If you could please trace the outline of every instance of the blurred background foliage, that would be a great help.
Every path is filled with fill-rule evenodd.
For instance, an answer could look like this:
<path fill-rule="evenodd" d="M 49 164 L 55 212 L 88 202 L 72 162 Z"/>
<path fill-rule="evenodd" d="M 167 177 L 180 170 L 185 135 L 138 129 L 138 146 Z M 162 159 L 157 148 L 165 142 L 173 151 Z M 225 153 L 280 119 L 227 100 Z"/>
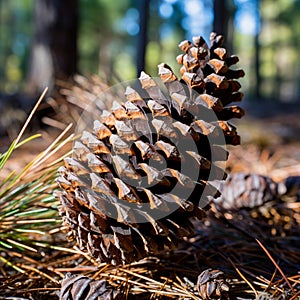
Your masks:
<path fill-rule="evenodd" d="M 144 64 L 145 71 L 154 76 L 158 73 L 156 67 L 160 62 L 166 62 L 178 70 L 175 58 L 179 51 L 177 47 L 178 42 L 185 38 L 190 39 L 193 35 L 202 34 L 208 41 L 210 31 L 221 27 L 216 22 L 218 11 L 215 6 L 223 4 L 223 19 L 221 25 L 230 49 L 239 56 L 247 75 L 242 82 L 247 99 L 269 99 L 287 102 L 297 101 L 299 97 L 300 69 L 298 56 L 300 36 L 300 0 L 261 0 L 142 0 L 124 0 L 120 1 L 102 0 L 79 0 L 73 3 L 78 6 L 79 22 L 77 40 L 77 72 L 84 74 L 98 74 L 107 81 L 113 83 L 120 80 L 128 80 L 137 77 L 139 51 L 142 51 L 141 39 L 146 36 L 147 41 Z M 0 95 L 27 92 L 30 55 L 36 23 L 34 21 L 34 6 L 39 2 L 48 0 L 0 0 Z M 147 32 L 141 32 L 143 21 L 147 21 Z M 72 7 L 64 9 L 67 16 Z"/>

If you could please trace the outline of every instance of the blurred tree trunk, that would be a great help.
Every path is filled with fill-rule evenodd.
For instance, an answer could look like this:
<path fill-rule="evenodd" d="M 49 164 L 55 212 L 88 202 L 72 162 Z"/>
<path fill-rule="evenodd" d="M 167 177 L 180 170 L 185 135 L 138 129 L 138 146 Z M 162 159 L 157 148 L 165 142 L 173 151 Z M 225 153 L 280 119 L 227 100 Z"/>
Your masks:
<path fill-rule="evenodd" d="M 225 37 L 227 34 L 227 12 L 226 1 L 224 0 L 214 0 L 214 14 L 213 31 L 214 31 L 219 34 L 223 34 Z"/>
<path fill-rule="evenodd" d="M 27 90 L 30 95 L 34 95 L 38 94 L 48 86 L 51 92 L 55 85 L 55 79 L 66 79 L 71 75 L 75 73 L 77 69 L 77 55 L 78 13 L 78 0 L 35 0 L 34 23 L 34 34 L 31 47 L 31 55 L 29 69 L 28 73 Z"/>
<path fill-rule="evenodd" d="M 260 71 L 260 46 L 259 37 L 259 33 L 258 31 L 255 35 L 254 39 L 255 51 L 255 59 L 254 63 L 255 69 L 255 95 L 256 99 L 258 99 L 262 98 L 261 91 L 261 85 L 262 79 Z"/>
<path fill-rule="evenodd" d="M 213 31 L 219 34 L 220 34 L 224 35 L 226 42 L 226 46 L 230 53 L 231 52 L 233 51 L 233 22 L 235 11 L 235 6 L 233 0 L 214 0 L 214 12 Z"/>
<path fill-rule="evenodd" d="M 139 22 L 140 28 L 138 37 L 137 56 L 137 77 L 139 77 L 141 71 L 145 70 L 145 62 L 146 48 L 148 40 L 147 34 L 148 32 L 148 28 L 149 8 L 150 0 L 141 0 L 143 1 L 138 1 L 139 16 Z"/>
<path fill-rule="evenodd" d="M 256 8 L 258 16 L 259 24 L 256 24 L 256 31 L 254 39 L 255 53 L 255 59 L 254 63 L 255 69 L 255 95 L 256 99 L 261 99 L 262 97 L 261 88 L 262 78 L 260 70 L 260 57 L 261 47 L 259 39 L 261 22 L 261 18 L 260 0 L 256 0 Z"/>

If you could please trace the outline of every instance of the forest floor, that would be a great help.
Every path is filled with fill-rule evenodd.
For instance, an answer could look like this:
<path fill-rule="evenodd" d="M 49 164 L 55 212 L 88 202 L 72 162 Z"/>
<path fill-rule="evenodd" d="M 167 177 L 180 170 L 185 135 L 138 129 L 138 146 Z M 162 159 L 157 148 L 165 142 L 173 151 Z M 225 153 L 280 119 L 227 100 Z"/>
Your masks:
<path fill-rule="evenodd" d="M 110 280 L 111 287 L 119 286 L 110 274 L 114 274 L 120 281 L 123 275 L 129 277 L 135 289 L 153 285 L 153 290 L 163 290 L 163 286 L 159 282 L 163 277 L 155 273 L 161 267 L 161 274 L 169 274 L 166 266 L 174 264 L 174 270 L 179 267 L 178 262 L 193 271 L 178 271 L 178 278 L 185 273 L 193 279 L 197 278 L 195 274 L 205 266 L 220 269 L 231 278 L 235 271 L 234 288 L 232 299 L 300 299 L 300 278 L 299 259 L 300 251 L 294 244 L 299 244 L 300 224 L 300 202 L 291 203 L 292 207 L 287 216 L 281 207 L 276 208 L 277 212 L 285 218 L 293 218 L 298 222 L 298 227 L 294 227 L 276 242 L 267 234 L 271 234 L 270 222 L 265 219 L 253 221 L 252 216 L 239 212 L 236 218 L 240 223 L 233 222 L 229 227 L 228 223 L 229 219 L 214 216 L 213 211 L 208 220 L 209 225 L 199 225 L 198 235 L 191 240 L 171 258 L 159 258 L 159 262 L 150 261 L 147 269 L 138 274 L 144 265 L 137 265 L 127 269 L 122 267 L 118 268 L 102 266 L 103 274 L 99 275 L 99 271 L 92 262 L 76 253 L 67 257 L 65 252 L 61 257 L 57 252 L 41 263 L 40 271 L 32 271 L 28 286 L 25 286 L 26 276 L 21 274 L 10 275 L 6 278 L 2 274 L 11 274 L 0 263 L 0 288 L 4 285 L 5 294 L 0 299 L 21 299 L 8 297 L 27 297 L 22 299 L 48 299 L 50 295 L 55 298 L 59 289 L 59 284 L 50 281 L 45 276 L 45 270 L 51 270 L 45 265 L 50 264 L 54 271 L 57 258 L 60 265 L 57 269 L 61 274 L 65 269 L 77 275 L 79 270 L 86 270 L 85 274 L 89 274 L 97 278 Z M 248 114 L 241 120 L 234 121 L 243 140 L 240 146 L 230 147 L 230 154 L 227 168 L 232 172 L 240 172 L 253 173 L 270 176 L 274 181 L 283 182 L 288 176 L 300 176 L 300 105 L 279 105 L 272 106 L 269 102 L 262 105 L 257 103 L 259 109 L 255 110 L 255 105 L 248 109 Z M 0 180 L 4 178 L 13 170 L 20 170 L 53 141 L 53 135 L 57 136 L 58 130 L 48 129 L 42 130 L 42 137 L 22 146 L 22 149 L 16 151 L 1 172 Z M 251 223 L 254 229 L 253 234 L 264 230 L 264 235 L 261 240 L 268 245 L 264 255 L 256 253 L 264 248 L 244 234 L 248 231 L 247 224 Z M 4 151 L 10 142 L 8 138 L 0 138 L 0 152 Z M 24 284 L 24 292 L 28 288 L 28 293 L 20 294 L 14 290 L 22 287 L 21 280 Z M 185 289 L 179 289 L 182 295 L 190 293 L 190 288 L 185 283 Z M 266 292 L 265 298 L 260 294 L 254 290 L 264 288 Z M 204 262 L 203 266 L 193 266 L 197 258 Z M 144 278 L 140 276 L 144 275 L 152 278 L 149 282 Z M 159 299 L 164 299 L 163 293 L 158 292 Z M 269 259 L 273 255 L 276 259 L 275 264 Z M 291 289 L 284 281 L 293 283 Z M 174 292 L 169 290 L 169 294 L 175 299 Z M 210 242 L 220 238 L 222 242 Z M 49 271 L 49 277 L 52 278 L 54 273 Z M 248 284 L 247 278 L 253 283 Z M 61 263 L 64 258 L 67 263 Z M 236 280 L 237 274 L 241 277 Z"/>
<path fill-rule="evenodd" d="M 300 176 L 300 104 L 273 104 L 269 102 L 265 103 L 253 102 L 257 104 L 246 108 L 246 115 L 240 120 L 235 121 L 239 133 L 241 137 L 241 145 L 236 147 L 231 147 L 228 165 L 233 172 L 241 171 L 258 173 L 258 174 L 270 176 L 273 180 L 278 181 L 284 180 L 288 176 Z"/>

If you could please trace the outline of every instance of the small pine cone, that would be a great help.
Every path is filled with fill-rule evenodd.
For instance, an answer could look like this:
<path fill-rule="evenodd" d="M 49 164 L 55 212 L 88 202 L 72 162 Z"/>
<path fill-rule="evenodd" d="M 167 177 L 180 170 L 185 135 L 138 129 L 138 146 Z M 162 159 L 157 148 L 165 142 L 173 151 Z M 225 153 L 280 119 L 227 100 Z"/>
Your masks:
<path fill-rule="evenodd" d="M 88 300 L 92 299 L 97 300 L 113 300 L 124 299 L 124 295 L 122 295 L 120 291 L 115 290 L 107 288 L 107 282 L 104 280 L 94 280 L 85 276 L 79 275 L 80 276 L 75 275 L 71 275 L 67 274 L 65 278 L 62 281 L 59 300 Z"/>
<path fill-rule="evenodd" d="M 177 78 L 169 66 L 164 63 L 158 66 L 163 88 L 150 76 L 142 72 L 137 86 L 127 88 L 124 95 L 117 94 L 110 110 L 96 111 L 93 129 L 88 127 L 82 134 L 79 141 L 75 141 L 73 149 L 74 155 L 65 159 L 65 166 L 60 168 L 58 182 L 63 191 L 59 196 L 61 203 L 60 212 L 64 223 L 69 229 L 69 235 L 75 237 L 80 247 L 98 260 L 118 264 L 124 264 L 136 261 L 149 255 L 156 255 L 168 249 L 175 249 L 179 239 L 193 234 L 194 230 L 191 218 L 203 219 L 205 213 L 204 208 L 211 199 L 219 194 L 213 182 L 227 178 L 223 170 L 215 162 L 227 160 L 228 153 L 224 148 L 225 144 L 239 145 L 240 138 L 234 126 L 227 122 L 228 119 L 241 117 L 244 111 L 236 106 L 227 106 L 232 102 L 241 100 L 240 85 L 235 79 L 243 75 L 242 71 L 229 68 L 239 60 L 234 56 L 229 57 L 222 43 L 223 37 L 212 34 L 210 48 L 201 37 L 194 38 L 194 43 L 184 41 L 179 46 L 185 53 L 177 59 L 185 67 L 182 78 Z"/>
<path fill-rule="evenodd" d="M 214 300 L 229 299 L 228 295 L 229 289 L 229 284 L 225 281 L 224 274 L 222 271 L 218 270 L 206 269 L 198 276 L 197 285 L 196 287 L 199 293 L 200 297 L 204 300 Z"/>
<path fill-rule="evenodd" d="M 286 189 L 283 184 L 274 182 L 271 178 L 257 174 L 233 173 L 227 177 L 226 181 L 222 182 L 219 188 L 221 192 L 221 196 L 213 201 L 225 209 L 232 210 L 242 208 L 251 208 L 258 207 L 263 205 L 267 202 L 278 199 L 284 194 Z"/>

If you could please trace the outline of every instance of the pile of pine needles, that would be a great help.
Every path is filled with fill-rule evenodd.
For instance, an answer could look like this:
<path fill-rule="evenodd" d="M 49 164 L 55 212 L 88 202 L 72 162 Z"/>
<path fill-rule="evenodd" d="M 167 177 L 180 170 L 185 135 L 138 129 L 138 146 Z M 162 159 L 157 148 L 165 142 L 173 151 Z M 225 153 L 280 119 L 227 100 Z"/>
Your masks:
<path fill-rule="evenodd" d="M 105 280 L 107 288 L 118 292 L 123 298 L 136 299 L 201 299 L 196 288 L 197 278 L 202 271 L 208 268 L 218 269 L 224 272 L 226 280 L 230 286 L 229 299 L 299 299 L 300 293 L 300 250 L 298 246 L 300 242 L 300 203 L 289 199 L 279 203 L 273 203 L 264 210 L 241 210 L 237 212 L 220 212 L 213 206 L 205 222 L 196 224 L 197 231 L 195 236 L 185 241 L 178 250 L 167 253 L 159 257 L 149 257 L 143 260 L 124 266 L 115 266 L 104 263 L 100 264 L 70 245 L 63 247 L 54 246 L 38 261 L 31 260 L 27 262 L 27 272 L 22 274 L 16 273 L 2 281 L 2 287 L 7 296 L 21 296 L 25 299 L 45 299 L 50 296 L 59 298 L 60 282 L 66 274 L 81 276 L 86 276 L 96 281 Z M 74 299 L 85 299 L 74 296 Z"/>
<path fill-rule="evenodd" d="M 118 267 L 106 264 L 98 264 L 90 260 L 90 265 L 87 260 L 73 270 L 67 270 L 73 274 L 83 274 L 95 280 L 107 280 L 107 289 L 112 289 L 133 299 L 201 299 L 196 288 L 198 275 L 207 268 L 222 270 L 230 287 L 229 299 L 300 299 L 300 250 L 298 246 L 300 242 L 300 203 L 290 199 L 285 199 L 284 201 L 274 202 L 265 207 L 251 210 L 244 209 L 234 212 L 220 212 L 213 206 L 205 222 L 196 224 L 197 231 L 194 237 L 186 240 L 177 251 L 166 253 L 159 257 L 152 257 L 127 265 Z M 74 299 L 81 299 L 74 295 Z M 81 271 L 86 268 L 85 272 Z"/>

